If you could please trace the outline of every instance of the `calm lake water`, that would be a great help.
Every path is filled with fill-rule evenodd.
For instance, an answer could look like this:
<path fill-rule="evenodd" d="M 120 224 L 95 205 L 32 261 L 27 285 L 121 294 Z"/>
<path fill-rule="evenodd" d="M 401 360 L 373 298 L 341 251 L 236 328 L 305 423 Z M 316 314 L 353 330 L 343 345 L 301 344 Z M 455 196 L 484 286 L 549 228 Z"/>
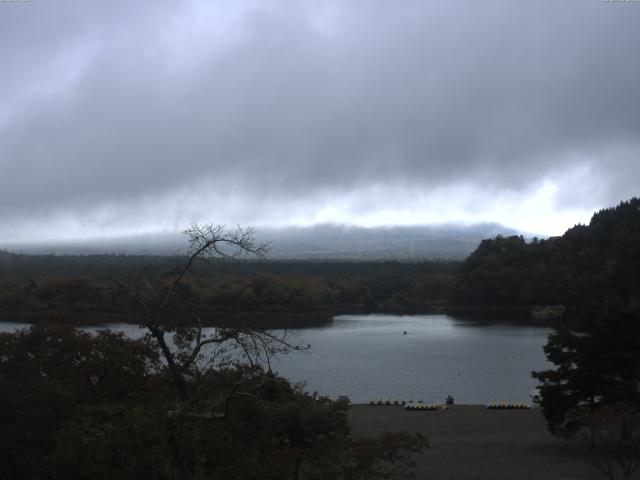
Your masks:
<path fill-rule="evenodd" d="M 543 326 L 528 326 L 516 323 L 463 320 L 444 315 L 398 316 L 384 315 L 345 315 L 336 317 L 332 323 L 318 327 L 289 330 L 290 340 L 303 345 L 311 344 L 311 349 L 305 352 L 294 352 L 272 362 L 273 369 L 293 381 L 306 381 L 308 391 L 335 397 L 340 394 L 347 394 L 356 403 L 366 402 L 371 398 L 383 397 L 422 400 L 426 402 L 442 402 L 449 393 L 460 403 L 487 403 L 493 401 L 517 402 L 529 401 L 529 392 L 537 385 L 530 372 L 548 367 L 542 348 L 551 329 Z M 115 324 L 109 328 L 121 330 L 134 337 L 142 333 L 135 325 Z M 20 324 L 0 323 L 0 331 L 14 331 Z"/>

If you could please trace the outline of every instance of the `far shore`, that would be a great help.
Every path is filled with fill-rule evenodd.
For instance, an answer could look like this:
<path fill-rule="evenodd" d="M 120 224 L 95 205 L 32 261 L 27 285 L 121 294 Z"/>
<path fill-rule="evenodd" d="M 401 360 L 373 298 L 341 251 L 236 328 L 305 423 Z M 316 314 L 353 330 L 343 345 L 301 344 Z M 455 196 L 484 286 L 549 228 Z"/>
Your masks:
<path fill-rule="evenodd" d="M 447 315 L 460 319 L 468 319 L 472 321 L 483 321 L 516 323 L 553 326 L 562 315 L 541 316 L 533 315 L 534 307 L 506 306 L 488 307 L 458 306 L 450 305 L 407 310 L 369 309 L 353 306 L 343 308 L 294 311 L 274 309 L 270 310 L 226 311 L 197 312 L 201 321 L 201 325 L 207 327 L 221 327 L 241 324 L 248 327 L 273 329 L 284 328 L 305 328 L 326 325 L 332 322 L 335 317 L 343 315 L 383 315 L 396 316 L 429 315 Z M 0 312 L 0 322 L 31 324 L 39 324 L 51 321 L 83 326 L 96 326 L 123 323 L 138 324 L 142 322 L 140 314 L 118 311 L 106 312 L 93 310 L 73 311 L 34 311 L 17 310 Z M 167 314 L 167 323 L 183 324 L 183 318 L 193 318 L 193 312 L 179 312 Z"/>

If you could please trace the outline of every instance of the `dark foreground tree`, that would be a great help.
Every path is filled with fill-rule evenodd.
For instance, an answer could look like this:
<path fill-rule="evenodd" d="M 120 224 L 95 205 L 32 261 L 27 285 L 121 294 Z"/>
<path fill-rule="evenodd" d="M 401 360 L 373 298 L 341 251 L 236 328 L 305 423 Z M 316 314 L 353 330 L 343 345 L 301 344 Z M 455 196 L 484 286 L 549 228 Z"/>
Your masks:
<path fill-rule="evenodd" d="M 285 336 L 278 336 L 247 321 L 205 330 L 201 319 L 188 315 L 188 289 L 185 280 L 199 260 L 245 253 L 262 254 L 266 247 L 255 244 L 251 231 L 241 230 L 229 234 L 223 227 L 196 226 L 188 231 L 192 251 L 183 266 L 160 279 L 140 279 L 117 288 L 140 306 L 140 325 L 147 333 L 137 341 L 108 331 L 92 335 L 58 323 L 36 326 L 27 331 L 0 335 L 0 450 L 0 480 L 9 479 L 207 479 L 335 479 L 410 478 L 411 455 L 421 452 L 427 441 L 419 435 L 395 434 L 372 440 L 357 440 L 350 437 L 345 404 L 307 395 L 300 386 L 294 386 L 270 371 L 270 356 L 297 349 Z M 183 315 L 184 320 L 176 322 L 176 314 Z"/>
<path fill-rule="evenodd" d="M 640 379 L 640 315 L 635 307 L 596 306 L 581 310 L 570 324 L 556 328 L 550 336 L 547 344 L 544 348 L 548 360 L 556 366 L 555 370 L 534 372 L 533 376 L 541 381 L 542 406 L 550 431 L 555 434 L 572 436 L 582 425 L 584 414 L 605 405 L 623 402 L 639 403 L 638 383 Z"/>
<path fill-rule="evenodd" d="M 640 316 L 632 304 L 624 307 L 610 305 L 583 309 L 570 325 L 555 328 L 545 348 L 547 359 L 556 365 L 556 369 L 533 373 L 534 377 L 540 380 L 541 404 L 550 432 L 576 443 L 584 450 L 588 463 L 612 480 L 620 478 L 629 480 L 640 464 Z"/>
<path fill-rule="evenodd" d="M 63 433 L 72 430 L 75 424 L 83 422 L 97 426 L 105 434 L 116 419 L 124 416 L 137 417 L 136 423 L 155 415 L 167 408 L 156 400 L 166 393 L 156 351 L 145 342 L 128 340 L 121 334 L 104 331 L 94 335 L 78 331 L 58 320 L 48 325 L 43 325 L 13 334 L 0 334 L 0 463 L 0 479 L 48 478 L 45 472 L 51 473 L 56 470 L 52 465 L 60 450 Z M 76 436 L 78 455 L 89 438 Z M 123 448 L 132 443 L 121 443 Z M 153 431 L 145 431 L 150 437 Z"/>
<path fill-rule="evenodd" d="M 63 479 L 193 479 L 218 478 L 249 479 L 330 479 L 411 478 L 411 455 L 420 452 L 426 444 L 425 439 L 417 435 L 395 434 L 372 440 L 357 440 L 350 437 L 346 416 L 347 405 L 306 394 L 301 388 L 257 366 L 231 366 L 203 371 L 189 411 L 174 409 L 175 389 L 171 384 L 171 376 L 161 362 L 157 351 L 146 339 L 132 340 L 111 332 L 85 333 L 68 326 L 56 324 L 35 326 L 15 334 L 0 334 L 0 479 L 13 480 L 40 478 Z"/>
<path fill-rule="evenodd" d="M 232 363 L 238 363 L 240 357 L 251 365 L 258 364 L 261 358 L 268 362 L 272 355 L 297 348 L 286 341 L 286 336 L 275 337 L 265 330 L 236 321 L 225 328 L 209 329 L 206 334 L 202 327 L 202 319 L 189 310 L 189 286 L 186 282 L 188 276 L 193 275 L 197 262 L 226 259 L 246 255 L 263 256 L 268 250 L 268 244 L 260 244 L 255 241 L 252 230 L 239 227 L 234 232 L 228 232 L 223 225 L 194 225 L 184 232 L 189 236 L 190 252 L 184 264 L 176 267 L 173 272 L 158 279 L 138 278 L 128 284 L 119 284 L 116 288 L 120 293 L 130 298 L 139 308 L 138 322 L 147 332 L 147 336 L 159 349 L 176 390 L 178 409 L 189 408 L 188 402 L 196 393 L 193 389 L 200 385 L 197 381 L 205 369 Z M 180 320 L 176 321 L 176 316 L 181 316 Z"/>

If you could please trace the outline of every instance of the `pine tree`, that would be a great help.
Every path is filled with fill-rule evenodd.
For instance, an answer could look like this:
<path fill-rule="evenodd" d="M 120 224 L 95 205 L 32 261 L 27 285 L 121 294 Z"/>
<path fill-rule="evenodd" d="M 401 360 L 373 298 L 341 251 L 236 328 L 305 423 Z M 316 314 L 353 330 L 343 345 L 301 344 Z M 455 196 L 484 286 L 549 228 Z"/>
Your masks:
<path fill-rule="evenodd" d="M 582 425 L 585 413 L 593 412 L 604 406 L 619 403 L 629 403 L 640 405 L 638 386 L 640 379 L 640 316 L 638 311 L 628 306 L 623 307 L 610 305 L 602 307 L 590 307 L 582 310 L 570 325 L 556 328 L 549 338 L 545 351 L 548 360 L 556 366 L 555 370 L 533 372 L 534 377 L 541 381 L 542 406 L 550 431 L 555 434 L 572 436 Z"/>

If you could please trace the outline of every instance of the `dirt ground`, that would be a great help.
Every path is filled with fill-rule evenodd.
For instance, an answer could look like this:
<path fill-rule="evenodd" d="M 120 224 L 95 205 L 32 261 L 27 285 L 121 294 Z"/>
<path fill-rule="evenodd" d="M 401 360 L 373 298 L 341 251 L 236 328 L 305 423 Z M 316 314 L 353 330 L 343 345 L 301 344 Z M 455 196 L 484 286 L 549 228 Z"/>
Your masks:
<path fill-rule="evenodd" d="M 551 436 L 546 429 L 545 422 L 540 409 L 522 410 L 489 410 L 482 406 L 458 405 L 443 411 L 405 411 L 402 407 L 387 406 L 352 405 L 349 412 L 349 419 L 354 436 L 376 436 L 384 432 L 405 431 L 412 433 L 421 433 L 428 438 L 431 446 L 421 455 L 416 457 L 416 479 L 445 480 L 517 480 L 521 479 L 542 480 L 593 480 L 606 478 L 585 462 L 584 457 L 572 446 Z"/>

